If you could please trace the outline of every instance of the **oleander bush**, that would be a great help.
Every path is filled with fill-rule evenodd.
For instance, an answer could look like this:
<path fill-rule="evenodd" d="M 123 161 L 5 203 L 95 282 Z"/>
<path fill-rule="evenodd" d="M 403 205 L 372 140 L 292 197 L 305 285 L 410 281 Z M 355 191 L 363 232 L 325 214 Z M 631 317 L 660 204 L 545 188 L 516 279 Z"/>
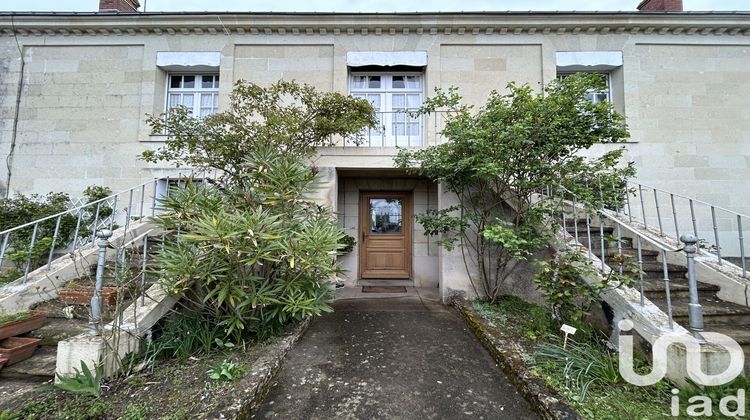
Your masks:
<path fill-rule="evenodd" d="M 334 137 L 356 137 L 366 128 L 377 124 L 370 102 L 336 93 L 322 93 L 309 86 L 283 81 L 266 88 L 239 80 L 235 86 L 227 111 L 199 119 L 191 116 L 186 109 L 179 108 L 166 115 L 149 118 L 154 131 L 171 133 L 163 148 L 143 153 L 143 159 L 153 162 L 163 160 L 179 165 L 187 164 L 199 171 L 218 170 L 219 177 L 206 184 L 187 183 L 184 189 L 176 189 L 159 204 L 168 212 L 156 220 L 166 233 L 167 239 L 157 259 L 163 284 L 173 293 L 180 296 L 185 313 L 196 314 L 234 338 L 263 337 L 278 331 L 287 322 L 331 311 L 329 281 L 338 271 L 335 258 L 342 245 L 343 232 L 336 224 L 332 212 L 312 198 L 319 186 L 318 170 L 311 162 L 317 146 L 329 144 Z"/>

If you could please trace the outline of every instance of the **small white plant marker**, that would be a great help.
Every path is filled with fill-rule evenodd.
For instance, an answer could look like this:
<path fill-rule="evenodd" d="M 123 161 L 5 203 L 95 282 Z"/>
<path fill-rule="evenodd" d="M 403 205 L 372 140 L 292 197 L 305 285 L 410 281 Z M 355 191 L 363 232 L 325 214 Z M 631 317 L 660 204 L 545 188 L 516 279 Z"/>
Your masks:
<path fill-rule="evenodd" d="M 565 335 L 564 338 L 563 348 L 566 349 L 568 338 L 569 335 L 573 335 L 575 334 L 577 330 L 575 327 L 565 324 L 563 324 L 560 329 Z"/>

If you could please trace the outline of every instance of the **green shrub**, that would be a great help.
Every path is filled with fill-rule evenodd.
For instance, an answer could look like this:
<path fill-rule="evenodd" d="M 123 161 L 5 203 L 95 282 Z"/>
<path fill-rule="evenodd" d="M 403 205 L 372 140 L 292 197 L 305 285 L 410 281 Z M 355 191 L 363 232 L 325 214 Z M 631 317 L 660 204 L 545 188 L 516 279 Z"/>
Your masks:
<path fill-rule="evenodd" d="M 144 358 L 150 362 L 162 359 L 170 359 L 175 358 L 183 360 L 195 355 L 208 353 L 215 346 L 216 338 L 224 336 L 222 329 L 199 317 L 181 315 L 177 314 L 166 319 L 158 337 L 148 345 Z"/>
<path fill-rule="evenodd" d="M 57 218 L 52 218 L 38 224 L 33 248 L 30 244 L 35 232 L 33 226 L 14 231 L 8 239 L 8 249 L 4 257 L 14 264 L 14 268 L 4 270 L 0 275 L 0 284 L 10 282 L 22 276 L 28 263 L 30 270 L 34 270 L 47 262 L 57 223 Z M 20 194 L 12 198 L 0 199 L 0 231 L 12 228 L 49 216 L 66 211 L 71 205 L 70 195 L 63 193 L 49 193 L 43 196 L 36 194 L 28 196 Z M 78 216 L 70 212 L 61 217 L 54 249 L 61 249 L 69 245 L 75 235 Z M 89 186 L 82 192 L 88 204 L 111 194 L 111 190 L 107 187 Z M 95 210 L 85 210 L 86 214 L 82 219 L 78 232 L 79 236 L 84 237 L 92 233 L 89 227 L 96 217 Z M 104 203 L 99 210 L 99 219 L 110 216 L 113 212 L 111 205 Z M 1 243 L 6 238 L 0 238 Z"/>
<path fill-rule="evenodd" d="M 508 84 L 506 95 L 496 91 L 490 92 L 486 103 L 479 107 L 466 104 L 456 89 L 436 90 L 435 95 L 425 101 L 418 113 L 443 112 L 445 123 L 441 134 L 451 141 L 417 150 L 400 149 L 395 165 L 441 184 L 458 199 L 456 206 L 416 216 L 428 236 L 439 236 L 439 245 L 449 250 L 459 246 L 475 294 L 494 301 L 507 292 L 514 270 L 524 265 L 518 263 L 545 248 L 554 232 L 561 208 L 558 201 L 539 199 L 539 192 L 551 187 L 562 186 L 578 194 L 579 199 L 599 208 L 617 206 L 621 200 L 621 191 L 610 188 L 624 185 L 624 179 L 634 173 L 633 166 L 622 161 L 624 148 L 607 146 L 605 154 L 583 153 L 598 143 L 613 144 L 624 142 L 629 136 L 624 118 L 616 112 L 609 101 L 595 104 L 584 99 L 588 92 L 605 84 L 601 76 L 579 74 L 551 82 L 539 91 L 528 85 Z M 591 188 L 592 179 L 604 178 L 602 189 Z"/>
<path fill-rule="evenodd" d="M 354 248 L 356 244 L 356 239 L 350 235 L 344 234 L 341 238 L 339 242 L 339 254 L 342 255 L 350 253 Z"/>
<path fill-rule="evenodd" d="M 32 270 L 46 262 L 56 225 L 56 217 L 39 224 L 37 229 L 34 248 L 30 250 L 30 245 L 34 230 L 32 226 L 14 231 L 8 238 L 8 249 L 5 256 L 7 260 L 14 263 L 15 269 L 7 270 L 1 276 L 3 280 L 12 281 L 21 276 L 28 262 Z M 26 196 L 20 194 L 12 198 L 0 199 L 0 231 L 8 229 L 67 210 L 70 203 L 69 195 L 62 193 L 50 193 L 44 196 L 35 194 Z M 61 218 L 56 247 L 65 247 L 72 239 L 76 224 L 76 217 L 66 214 Z M 6 238 L 0 238 L 0 242 Z"/>
<path fill-rule="evenodd" d="M 178 109 L 165 116 L 149 118 L 155 132 L 168 131 L 171 135 L 163 148 L 143 153 L 143 159 L 153 162 L 166 160 L 178 165 L 187 163 L 198 170 L 218 170 L 221 175 L 208 186 L 188 183 L 184 189 L 176 189 L 159 204 L 168 212 L 155 221 L 164 229 L 167 238 L 157 258 L 162 282 L 168 290 L 183 297 L 184 310 L 224 329 L 225 333 L 239 340 L 246 334 L 260 338 L 276 333 L 285 323 L 330 311 L 330 291 L 328 284 L 338 271 L 335 259 L 343 234 L 330 211 L 310 198 L 318 187 L 318 170 L 310 164 L 317 146 L 329 144 L 334 137 L 360 136 L 363 128 L 377 124 L 372 107 L 367 101 L 335 93 L 318 93 L 314 88 L 290 82 L 279 82 L 267 88 L 240 81 L 235 86 L 227 111 L 200 119 L 191 116 L 183 109 Z"/>
<path fill-rule="evenodd" d="M 540 267 L 539 272 L 534 276 L 533 281 L 542 293 L 549 304 L 556 319 L 561 322 L 569 322 L 579 326 L 585 316 L 589 314 L 592 306 L 601 301 L 601 295 L 606 290 L 624 285 L 629 286 L 636 281 L 640 269 L 631 258 L 623 254 L 612 256 L 608 261 L 612 269 L 607 276 L 601 277 L 598 282 L 589 283 L 584 280 L 583 276 L 595 277 L 598 272 L 586 255 L 581 254 L 576 250 L 568 250 L 554 255 L 550 261 L 540 261 L 536 264 Z M 621 274 L 619 268 L 623 268 Z"/>

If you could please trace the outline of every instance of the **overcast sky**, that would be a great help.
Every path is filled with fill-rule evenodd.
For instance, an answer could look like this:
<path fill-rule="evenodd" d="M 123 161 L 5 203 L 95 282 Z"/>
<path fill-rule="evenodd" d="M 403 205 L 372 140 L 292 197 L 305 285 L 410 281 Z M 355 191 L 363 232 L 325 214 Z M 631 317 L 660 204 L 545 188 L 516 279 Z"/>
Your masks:
<path fill-rule="evenodd" d="M 491 10 L 495 11 L 516 10 L 531 10 L 591 11 L 595 10 L 606 11 L 633 11 L 641 0 L 409 0 L 244 0 L 140 0 L 142 11 L 145 2 L 146 11 L 301 11 L 371 12 L 416 11 L 470 11 Z M 0 0 L 0 10 L 9 11 L 74 11 L 89 12 L 98 10 L 98 0 Z M 750 10 L 750 0 L 684 0 L 684 10 L 702 11 L 711 10 Z"/>

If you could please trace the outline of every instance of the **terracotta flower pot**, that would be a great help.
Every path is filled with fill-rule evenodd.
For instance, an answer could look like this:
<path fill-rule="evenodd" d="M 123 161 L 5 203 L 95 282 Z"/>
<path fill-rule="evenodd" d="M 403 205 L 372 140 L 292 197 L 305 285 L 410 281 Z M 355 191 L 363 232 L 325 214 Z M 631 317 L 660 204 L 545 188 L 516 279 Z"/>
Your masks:
<path fill-rule="evenodd" d="M 46 321 L 47 313 L 42 311 L 31 311 L 30 316 L 24 319 L 8 322 L 0 325 L 0 340 L 19 335 L 35 330 L 41 327 Z"/>
<path fill-rule="evenodd" d="M 89 305 L 96 289 L 90 286 L 84 287 L 62 288 L 57 295 L 60 301 L 69 305 Z M 102 303 L 105 305 L 113 305 L 117 302 L 118 288 L 114 287 L 106 286 L 102 288 Z"/>
<path fill-rule="evenodd" d="M 9 365 L 22 361 L 31 357 L 36 349 L 40 344 L 42 340 L 38 338 L 22 337 L 11 337 L 0 341 L 0 357 L 9 359 L 6 364 Z"/>

